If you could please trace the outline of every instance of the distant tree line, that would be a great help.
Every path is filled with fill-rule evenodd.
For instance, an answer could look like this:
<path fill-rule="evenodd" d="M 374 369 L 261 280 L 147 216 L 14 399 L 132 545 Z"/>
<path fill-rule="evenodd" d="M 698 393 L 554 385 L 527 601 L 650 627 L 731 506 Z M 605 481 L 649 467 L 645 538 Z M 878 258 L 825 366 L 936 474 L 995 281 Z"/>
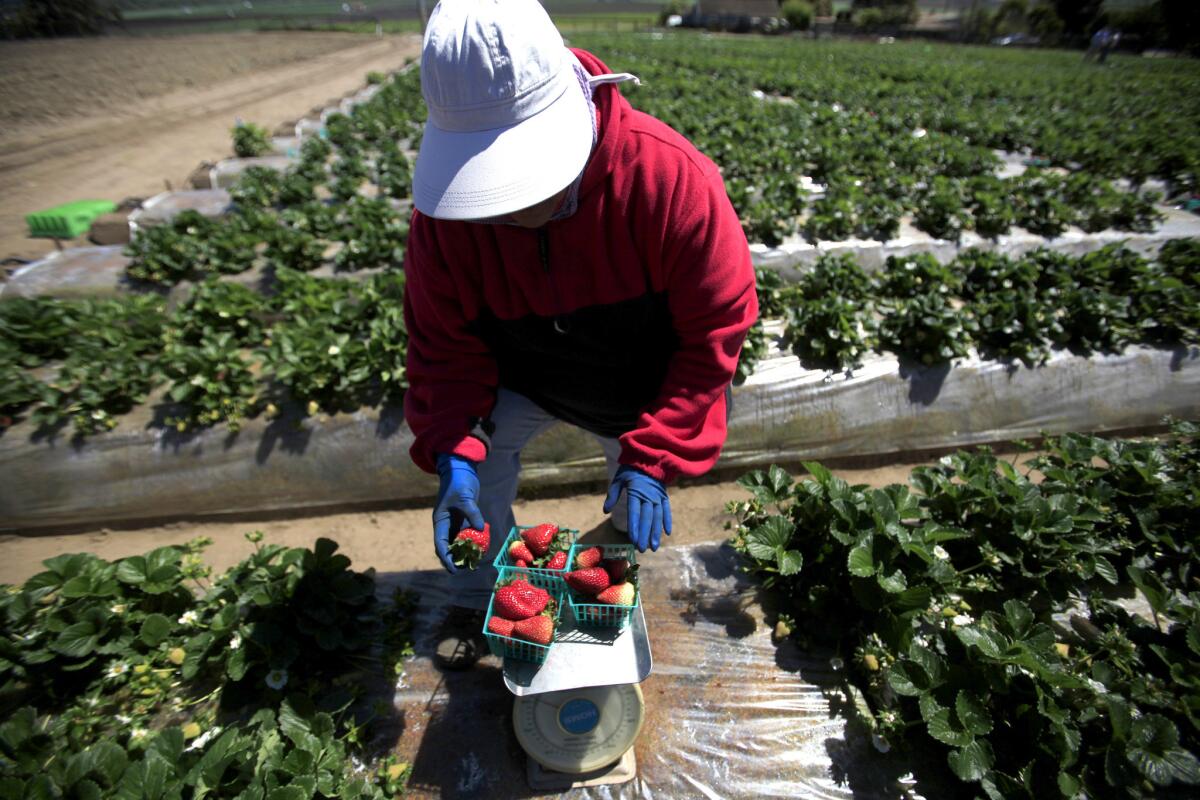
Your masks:
<path fill-rule="evenodd" d="M 1138 50 L 1165 48 L 1200 55 L 1200 0 L 1149 0 L 1139 6 L 1106 10 L 1103 0 L 1007 0 L 993 9 L 978 7 L 964 13 L 963 30 L 969 40 L 987 41 L 997 36 L 1016 33 L 1025 33 L 1039 38 L 1044 45 L 1083 46 L 1097 30 L 1107 27 L 1122 32 L 1122 47 Z"/>
<path fill-rule="evenodd" d="M 115 2 L 108 0 L 25 0 L 12 12 L 6 11 L 0 21 L 0 34 L 5 38 L 39 38 L 69 36 L 88 36 L 103 33 L 107 26 L 122 21 L 121 13 Z"/>

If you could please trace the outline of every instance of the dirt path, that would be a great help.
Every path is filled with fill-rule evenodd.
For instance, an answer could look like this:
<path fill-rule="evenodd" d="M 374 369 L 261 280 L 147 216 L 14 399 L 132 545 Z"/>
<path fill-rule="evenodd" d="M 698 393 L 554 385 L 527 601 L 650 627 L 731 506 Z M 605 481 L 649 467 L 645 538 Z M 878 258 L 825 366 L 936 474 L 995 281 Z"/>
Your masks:
<path fill-rule="evenodd" d="M 23 215 L 31 211 L 78 199 L 149 197 L 170 186 L 182 188 L 186 178 L 202 160 L 214 161 L 230 155 L 230 130 L 236 118 L 252 121 L 272 130 L 282 122 L 304 116 L 309 110 L 361 89 L 368 71 L 394 71 L 419 54 L 420 40 L 414 35 L 363 37 L 361 43 L 308 59 L 233 77 L 206 86 L 181 89 L 130 104 L 119 110 L 0 135 L 0 218 L 0 257 L 37 258 L 54 249 L 50 241 L 27 238 Z"/>
<path fill-rule="evenodd" d="M 334 538 L 359 570 L 372 566 L 381 573 L 440 568 L 432 548 L 429 507 L 399 510 L 359 511 L 309 517 L 250 522 L 182 522 L 138 529 L 116 530 L 101 529 L 66 535 L 0 536 L 0 584 L 20 583 L 42 570 L 41 561 L 62 553 L 90 552 L 108 560 L 144 553 L 158 546 L 181 543 L 204 535 L 214 540 L 204 559 L 219 572 L 245 558 L 253 549 L 243 536 L 250 530 L 262 530 L 270 542 L 292 546 L 311 546 L 318 537 Z M 727 538 L 725 503 L 749 497 L 747 492 L 731 480 L 676 488 L 670 493 L 675 532 L 664 546 L 720 541 Z M 601 510 L 603 494 L 599 491 L 561 497 L 519 500 L 513 509 L 521 524 L 551 521 L 577 528 L 582 532 L 610 533 Z M 912 463 L 868 469 L 839 469 L 834 472 L 853 484 L 861 483 L 876 486 L 906 482 Z"/>

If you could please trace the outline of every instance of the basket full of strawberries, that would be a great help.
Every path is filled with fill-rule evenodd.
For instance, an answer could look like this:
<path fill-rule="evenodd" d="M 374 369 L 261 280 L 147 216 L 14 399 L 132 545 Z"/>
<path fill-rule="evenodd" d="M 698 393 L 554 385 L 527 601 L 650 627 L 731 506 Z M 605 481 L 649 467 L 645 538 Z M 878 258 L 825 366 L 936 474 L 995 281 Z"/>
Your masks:
<path fill-rule="evenodd" d="M 569 552 L 577 534 L 576 530 L 559 527 L 551 523 L 544 523 L 527 527 L 514 526 L 492 562 L 497 569 L 508 567 L 523 568 L 556 580 L 559 591 L 566 588 L 561 578 L 567 567 Z"/>
<path fill-rule="evenodd" d="M 484 634 L 492 654 L 540 664 L 544 662 L 553 643 L 564 599 L 564 592 L 557 578 L 548 576 L 545 571 L 511 567 L 502 567 L 490 601 L 484 625 Z"/>
<path fill-rule="evenodd" d="M 563 576 L 568 588 L 569 603 L 577 624 L 600 627 L 623 627 L 640 602 L 637 581 L 636 549 L 631 545 L 585 545 L 573 545 L 567 560 L 572 569 Z"/>

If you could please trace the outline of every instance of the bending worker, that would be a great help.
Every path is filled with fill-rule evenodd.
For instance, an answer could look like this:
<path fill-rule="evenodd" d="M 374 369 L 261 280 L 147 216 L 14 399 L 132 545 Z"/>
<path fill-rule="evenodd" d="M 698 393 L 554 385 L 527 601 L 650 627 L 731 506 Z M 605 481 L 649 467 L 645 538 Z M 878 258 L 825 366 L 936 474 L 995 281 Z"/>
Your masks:
<path fill-rule="evenodd" d="M 522 449 L 532 438 L 560 420 L 596 435 L 606 455 L 611 483 L 602 509 L 641 551 L 654 550 L 672 527 L 667 487 L 678 476 L 698 476 L 713 467 L 726 437 L 727 393 L 746 332 L 757 317 L 757 303 L 748 244 L 715 165 L 669 126 L 632 108 L 613 84 L 636 77 L 614 74 L 590 52 L 568 49 L 538 0 L 442 0 L 429 17 L 421 61 L 422 90 L 429 113 L 413 174 L 414 211 L 406 256 L 405 314 L 408 331 L 406 417 L 416 437 L 410 453 L 418 466 L 441 477 L 434 515 L 434 548 L 447 571 L 456 572 L 447 546 L 461 528 L 491 526 L 494 532 L 484 566 L 462 578 L 459 606 L 484 608 L 496 575 L 489 562 L 512 525 Z"/>

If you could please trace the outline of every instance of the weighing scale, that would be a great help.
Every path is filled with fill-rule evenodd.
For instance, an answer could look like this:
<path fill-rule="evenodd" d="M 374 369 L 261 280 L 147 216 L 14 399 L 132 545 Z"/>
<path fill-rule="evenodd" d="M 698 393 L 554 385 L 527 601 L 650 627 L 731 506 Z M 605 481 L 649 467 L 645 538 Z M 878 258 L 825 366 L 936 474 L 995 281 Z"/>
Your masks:
<path fill-rule="evenodd" d="M 503 671 L 505 685 L 515 695 L 513 715 L 515 735 L 528 755 L 527 778 L 532 790 L 560 791 L 585 786 L 625 783 L 637 775 L 633 746 L 644 719 L 644 701 L 639 685 L 651 672 L 652 659 L 643 611 L 640 602 L 623 629 L 579 626 L 568 606 L 564 608 L 556 638 L 543 665 L 505 657 Z"/>

